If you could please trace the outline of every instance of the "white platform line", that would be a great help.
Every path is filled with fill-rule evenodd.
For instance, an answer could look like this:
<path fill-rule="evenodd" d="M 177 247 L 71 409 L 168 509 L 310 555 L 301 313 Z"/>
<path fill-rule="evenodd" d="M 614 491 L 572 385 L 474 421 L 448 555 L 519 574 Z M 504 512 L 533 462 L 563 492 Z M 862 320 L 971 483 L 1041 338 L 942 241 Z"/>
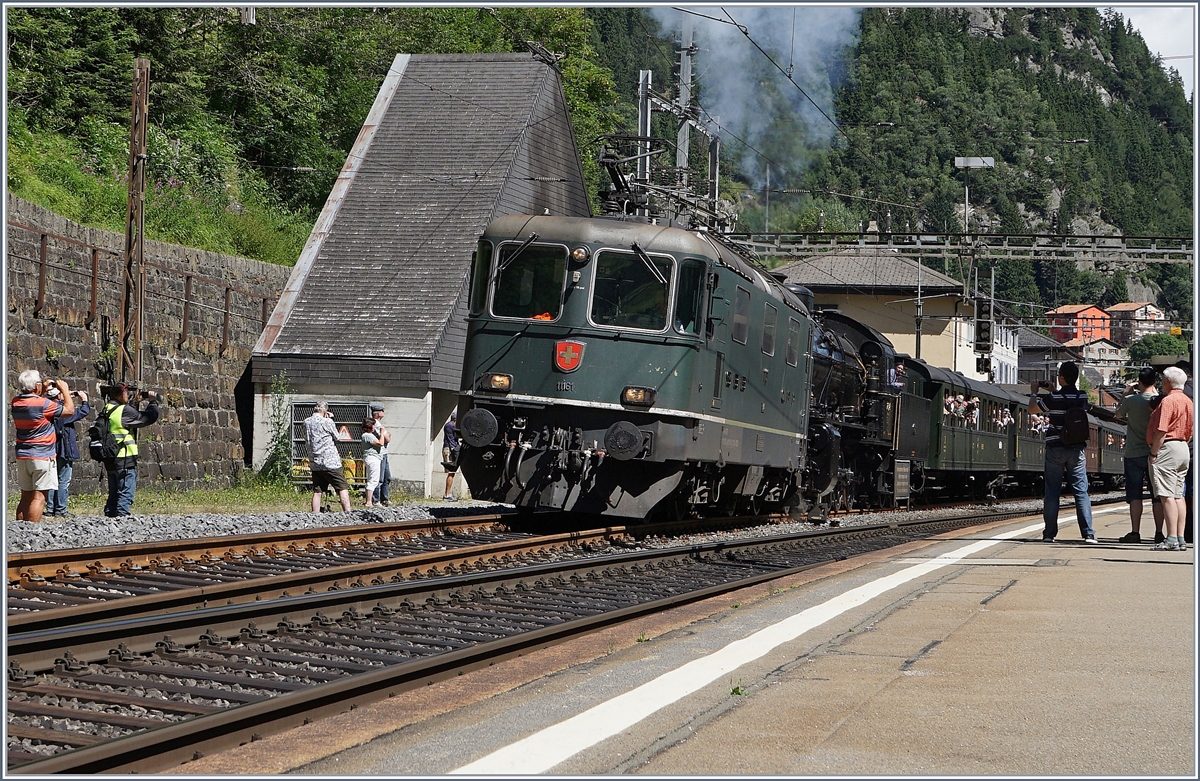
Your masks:
<path fill-rule="evenodd" d="M 542 730 L 450 772 L 463 775 L 527 775 L 545 772 L 576 754 L 634 725 L 648 716 L 765 655 L 775 648 L 888 591 L 943 567 L 964 562 L 965 558 L 1008 539 L 1041 532 L 1043 525 L 1040 521 L 1034 525 L 1003 533 L 987 540 L 975 542 L 938 557 L 867 583 L 731 643 L 707 656 L 695 660 L 564 721 Z"/>

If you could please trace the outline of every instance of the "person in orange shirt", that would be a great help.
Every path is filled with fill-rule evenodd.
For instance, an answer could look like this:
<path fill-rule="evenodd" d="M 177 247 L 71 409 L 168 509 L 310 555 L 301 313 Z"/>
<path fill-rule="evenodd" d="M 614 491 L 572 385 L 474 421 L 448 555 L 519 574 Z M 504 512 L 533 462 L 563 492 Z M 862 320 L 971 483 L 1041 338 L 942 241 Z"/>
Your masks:
<path fill-rule="evenodd" d="M 1188 443 L 1193 436 L 1194 417 L 1193 402 L 1182 392 L 1187 380 L 1186 373 L 1177 367 L 1171 367 L 1163 371 L 1163 386 L 1169 391 L 1151 414 L 1146 436 L 1151 451 L 1149 460 L 1156 493 L 1162 500 L 1166 539 L 1153 548 L 1157 550 L 1187 550 L 1184 535 L 1186 508 L 1184 496 L 1186 476 L 1190 462 Z"/>

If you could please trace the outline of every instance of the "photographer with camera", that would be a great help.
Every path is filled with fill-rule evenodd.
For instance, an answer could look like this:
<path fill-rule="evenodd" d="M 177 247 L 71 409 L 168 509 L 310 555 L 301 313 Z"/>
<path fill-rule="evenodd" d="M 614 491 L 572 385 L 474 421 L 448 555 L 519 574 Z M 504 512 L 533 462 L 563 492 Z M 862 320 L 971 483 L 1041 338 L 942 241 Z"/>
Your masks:
<path fill-rule="evenodd" d="M 18 375 L 19 395 L 12 399 L 10 408 L 15 430 L 14 447 L 21 497 L 16 510 L 16 520 L 41 522 L 48 493 L 58 488 L 57 472 L 55 467 L 56 445 L 55 419 L 74 414 L 74 405 L 65 382 L 44 380 L 37 370 L 29 369 Z M 48 398 L 47 393 L 51 387 L 59 394 L 59 399 Z"/>
<path fill-rule="evenodd" d="M 136 489 L 138 446 L 136 436 L 136 430 L 156 422 L 159 416 L 159 394 L 152 390 L 144 391 L 137 395 L 148 401 L 145 408 L 140 411 L 136 403 L 130 403 L 131 392 L 135 390 L 126 384 L 120 383 L 109 386 L 102 386 L 101 391 L 108 400 L 99 416 L 107 419 L 108 429 L 116 440 L 118 449 L 116 457 L 104 462 L 108 480 L 108 497 L 104 512 L 107 517 L 129 516 Z"/>
<path fill-rule="evenodd" d="M 350 512 L 349 484 L 344 475 L 342 458 L 337 448 L 339 437 L 337 427 L 334 423 L 326 401 L 317 401 L 312 415 L 305 419 L 304 425 L 313 485 L 312 510 L 315 514 L 321 512 L 321 499 L 326 489 L 331 487 L 337 492 L 343 512 Z"/>
<path fill-rule="evenodd" d="M 1028 411 L 1032 414 L 1047 411 L 1049 420 L 1045 441 L 1045 494 L 1043 510 L 1044 528 L 1042 537 L 1044 542 L 1054 542 L 1058 532 L 1059 501 L 1064 475 L 1075 500 L 1075 510 L 1080 531 L 1085 543 L 1095 544 L 1097 540 L 1093 529 L 1085 450 L 1087 442 L 1087 427 L 1086 414 L 1090 404 L 1087 394 L 1076 387 L 1079 375 L 1078 365 L 1073 362 L 1066 361 L 1060 364 L 1058 371 L 1058 389 L 1048 382 L 1040 381 L 1032 383 Z M 1083 410 L 1082 442 L 1077 424 L 1078 413 L 1068 414 L 1068 410 Z M 1039 388 L 1047 389 L 1051 393 L 1038 395 Z"/>
<path fill-rule="evenodd" d="M 69 490 L 73 475 L 73 464 L 80 459 L 77 434 L 75 423 L 87 417 L 91 412 L 86 391 L 70 391 L 68 398 L 76 400 L 74 412 L 55 419 L 54 424 L 56 436 L 56 463 L 58 483 L 57 489 L 48 492 L 46 514 L 54 516 L 66 517 L 70 515 L 68 511 Z M 46 389 L 46 397 L 55 400 L 61 400 L 63 396 L 57 387 L 52 386 Z"/>

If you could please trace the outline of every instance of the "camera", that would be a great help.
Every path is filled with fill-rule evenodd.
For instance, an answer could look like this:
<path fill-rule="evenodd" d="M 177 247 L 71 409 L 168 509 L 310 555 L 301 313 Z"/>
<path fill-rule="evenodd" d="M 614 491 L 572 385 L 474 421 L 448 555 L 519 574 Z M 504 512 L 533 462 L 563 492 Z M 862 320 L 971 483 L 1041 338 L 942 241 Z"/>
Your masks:
<path fill-rule="evenodd" d="M 1044 380 L 1038 381 L 1038 386 L 1043 389 L 1052 391 L 1056 388 L 1052 382 Z"/>

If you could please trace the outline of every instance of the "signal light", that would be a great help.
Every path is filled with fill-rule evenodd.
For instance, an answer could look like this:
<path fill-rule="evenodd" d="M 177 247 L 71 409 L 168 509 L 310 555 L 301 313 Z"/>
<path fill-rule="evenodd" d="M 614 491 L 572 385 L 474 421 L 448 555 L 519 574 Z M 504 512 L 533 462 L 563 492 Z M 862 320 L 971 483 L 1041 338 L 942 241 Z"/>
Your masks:
<path fill-rule="evenodd" d="M 488 374 L 483 377 L 480 383 L 480 388 L 486 390 L 501 392 L 510 392 L 512 385 L 512 375 L 504 374 Z"/>
<path fill-rule="evenodd" d="M 622 391 L 621 398 L 623 404 L 648 407 L 654 404 L 656 393 L 654 389 L 632 386 L 628 386 Z"/>
<path fill-rule="evenodd" d="M 975 336 L 974 351 L 980 353 L 991 353 L 994 345 L 994 324 L 993 301 L 989 298 L 981 298 L 976 301 L 975 314 Z"/>

